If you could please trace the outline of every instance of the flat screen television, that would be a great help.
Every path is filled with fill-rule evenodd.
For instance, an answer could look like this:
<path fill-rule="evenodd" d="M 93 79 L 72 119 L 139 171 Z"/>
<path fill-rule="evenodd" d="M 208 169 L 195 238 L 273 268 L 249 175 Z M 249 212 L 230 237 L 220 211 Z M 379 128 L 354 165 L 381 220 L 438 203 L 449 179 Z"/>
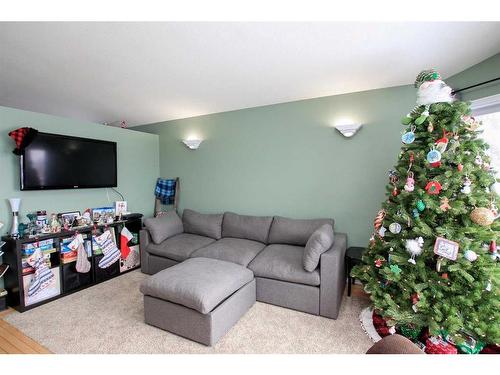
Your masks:
<path fill-rule="evenodd" d="M 39 132 L 32 142 L 25 148 L 20 158 L 20 180 L 21 190 L 40 190 L 113 187 L 117 187 L 117 161 L 116 142 L 114 142 Z"/>

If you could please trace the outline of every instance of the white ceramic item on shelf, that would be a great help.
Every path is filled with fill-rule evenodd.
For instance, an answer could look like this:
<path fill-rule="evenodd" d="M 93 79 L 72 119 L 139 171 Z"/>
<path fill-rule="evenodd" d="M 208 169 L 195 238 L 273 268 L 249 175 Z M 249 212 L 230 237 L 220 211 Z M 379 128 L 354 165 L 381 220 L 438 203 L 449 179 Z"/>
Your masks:
<path fill-rule="evenodd" d="M 12 237 L 17 237 L 19 232 L 18 231 L 19 222 L 18 215 L 20 207 L 21 202 L 21 198 L 10 198 L 9 201 L 11 207 L 12 213 L 12 224 L 10 233 Z"/>

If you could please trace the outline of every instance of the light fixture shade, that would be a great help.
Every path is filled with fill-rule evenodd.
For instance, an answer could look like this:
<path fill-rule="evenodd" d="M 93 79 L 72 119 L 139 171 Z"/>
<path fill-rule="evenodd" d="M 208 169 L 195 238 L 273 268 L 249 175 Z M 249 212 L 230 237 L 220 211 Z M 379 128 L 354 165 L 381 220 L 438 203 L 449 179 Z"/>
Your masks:
<path fill-rule="evenodd" d="M 351 137 L 356 134 L 358 130 L 362 127 L 362 124 L 342 124 L 338 125 L 333 126 L 344 136 L 348 138 Z"/>
<path fill-rule="evenodd" d="M 196 139 L 191 139 L 189 140 L 187 139 L 182 141 L 188 148 L 193 150 L 198 149 L 198 148 L 202 142 L 202 140 Z"/>

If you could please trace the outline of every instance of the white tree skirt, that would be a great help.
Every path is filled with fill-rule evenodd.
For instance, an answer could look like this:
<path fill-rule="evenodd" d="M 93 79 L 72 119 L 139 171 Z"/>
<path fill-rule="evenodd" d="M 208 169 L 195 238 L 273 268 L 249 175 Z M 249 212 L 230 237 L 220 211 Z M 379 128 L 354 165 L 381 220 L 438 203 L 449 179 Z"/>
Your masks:
<path fill-rule="evenodd" d="M 361 326 L 364 331 L 373 342 L 377 342 L 383 338 L 378 334 L 373 324 L 373 310 L 369 307 L 367 307 L 361 311 L 359 318 L 361 325 Z"/>

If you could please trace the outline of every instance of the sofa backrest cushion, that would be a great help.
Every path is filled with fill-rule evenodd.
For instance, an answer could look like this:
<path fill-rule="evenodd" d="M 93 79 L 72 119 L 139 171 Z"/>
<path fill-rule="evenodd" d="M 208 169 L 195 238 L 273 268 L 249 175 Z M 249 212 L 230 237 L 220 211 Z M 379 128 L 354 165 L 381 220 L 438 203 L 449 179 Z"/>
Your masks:
<path fill-rule="evenodd" d="M 333 244 L 334 240 L 334 234 L 332 226 L 329 224 L 324 224 L 319 228 L 312 234 L 307 242 L 304 250 L 303 259 L 303 266 L 305 270 L 309 272 L 313 272 L 318 266 L 320 261 L 321 254 L 325 252 L 330 249 Z"/>
<path fill-rule="evenodd" d="M 202 214 L 190 209 L 186 209 L 183 211 L 183 215 L 182 219 L 185 233 L 189 233 L 209 237 L 217 240 L 221 238 L 221 230 L 222 226 L 223 214 Z"/>
<path fill-rule="evenodd" d="M 263 243 L 267 243 L 270 227 L 274 217 L 262 216 L 257 216 L 241 215 L 230 212 L 225 212 L 222 227 L 222 237 L 229 237 L 245 239 L 257 241 Z"/>
<path fill-rule="evenodd" d="M 325 224 L 329 224 L 334 227 L 334 219 L 293 219 L 277 216 L 275 216 L 270 229 L 268 243 L 273 244 L 287 244 L 301 246 L 305 246 L 313 232 L 323 225 Z"/>
<path fill-rule="evenodd" d="M 155 218 L 148 218 L 144 220 L 145 227 L 147 228 L 151 236 L 152 240 L 155 244 L 159 244 L 168 238 L 178 234 L 183 233 L 183 224 L 176 212 L 172 210 L 165 213 Z"/>

